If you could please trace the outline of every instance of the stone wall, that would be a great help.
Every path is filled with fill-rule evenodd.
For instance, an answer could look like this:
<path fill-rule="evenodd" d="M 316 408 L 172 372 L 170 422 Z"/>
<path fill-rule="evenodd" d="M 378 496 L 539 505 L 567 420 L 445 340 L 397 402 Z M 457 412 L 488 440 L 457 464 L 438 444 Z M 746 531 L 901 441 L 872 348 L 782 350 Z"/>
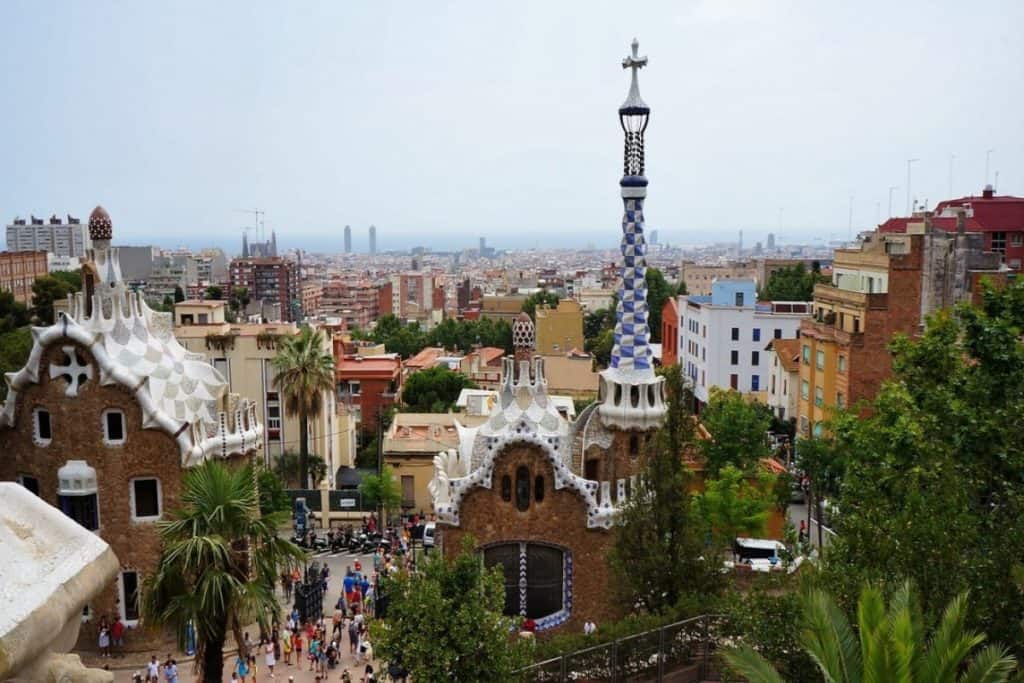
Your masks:
<path fill-rule="evenodd" d="M 62 342 L 47 348 L 40 366 L 39 383 L 28 386 L 19 393 L 15 428 L 0 432 L 4 453 L 0 461 L 0 480 L 16 480 L 20 474 L 38 479 L 40 496 L 48 503 L 57 506 L 57 471 L 69 460 L 84 460 L 96 470 L 98 488 L 99 534 L 113 549 L 123 568 L 139 571 L 140 582 L 151 574 L 159 558 L 160 544 L 154 522 L 132 522 L 130 483 L 136 477 L 156 477 L 160 480 L 162 514 L 178 506 L 182 472 L 180 451 L 172 438 L 161 430 L 142 430 L 142 411 L 130 392 L 116 385 L 102 386 L 99 382 L 99 370 L 86 348 L 76 345 L 79 360 L 92 364 L 93 377 L 80 386 L 77 397 L 65 397 L 66 382 L 63 378 L 50 379 L 48 367 L 53 362 L 63 364 Z M 93 620 L 83 626 L 80 644 L 88 650 L 96 647 L 95 629 L 102 615 L 114 616 L 118 611 L 118 583 L 116 579 L 100 592 L 90 605 Z M 124 411 L 125 444 L 109 447 L 103 440 L 102 413 L 111 407 Z M 51 415 L 52 441 L 44 447 L 33 441 L 33 410 L 38 407 L 47 409 Z M 132 630 L 126 639 L 128 648 L 143 648 L 160 641 L 159 634 L 144 635 Z"/>
<path fill-rule="evenodd" d="M 599 624 L 607 623 L 621 616 L 616 601 L 611 598 L 608 568 L 608 557 L 614 537 L 614 531 L 586 528 L 587 508 L 585 502 L 569 489 L 553 490 L 553 469 L 540 449 L 531 445 L 513 444 L 495 458 L 492 489 L 476 488 L 463 498 L 460 508 L 461 527 L 441 526 L 441 533 L 445 554 L 452 557 L 460 551 L 463 537 L 472 534 L 478 547 L 509 541 L 541 542 L 561 547 L 573 553 L 573 604 L 569 620 L 558 628 L 581 632 L 584 621 L 591 620 Z M 514 486 L 516 469 L 523 465 L 530 471 L 531 479 L 539 475 L 545 479 L 544 500 L 537 502 L 531 492 L 531 502 L 528 511 L 519 511 L 516 505 Z M 513 483 L 512 500 L 505 502 L 501 496 L 501 479 L 508 475 Z"/>

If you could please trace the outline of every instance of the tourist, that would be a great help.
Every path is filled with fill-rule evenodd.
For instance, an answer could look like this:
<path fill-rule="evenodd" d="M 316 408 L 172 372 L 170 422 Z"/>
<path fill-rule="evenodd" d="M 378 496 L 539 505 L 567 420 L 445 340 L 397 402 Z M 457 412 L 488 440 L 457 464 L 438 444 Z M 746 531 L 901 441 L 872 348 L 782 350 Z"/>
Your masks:
<path fill-rule="evenodd" d="M 168 658 L 164 665 L 164 676 L 166 683 L 178 683 L 178 672 L 175 660 L 174 659 Z"/>
<path fill-rule="evenodd" d="M 341 609 L 341 601 L 339 598 L 339 602 L 336 606 L 332 616 L 332 638 L 337 637 L 342 629 L 343 613 Z"/>
<path fill-rule="evenodd" d="M 344 669 L 341 675 L 341 679 L 342 683 L 351 683 L 351 677 L 348 669 Z"/>
<path fill-rule="evenodd" d="M 268 641 L 266 644 L 264 649 L 265 653 L 265 663 L 269 671 L 270 679 L 275 677 L 274 669 L 276 664 L 275 645 L 274 641 Z"/>
<path fill-rule="evenodd" d="M 303 641 L 299 630 L 297 627 L 292 634 L 292 642 L 293 648 L 296 654 L 296 664 L 301 667 L 303 648 Z"/>
<path fill-rule="evenodd" d="M 369 664 L 367 664 L 365 669 L 365 673 L 363 679 L 362 678 L 363 683 L 374 683 L 376 680 L 373 667 Z"/>
<path fill-rule="evenodd" d="M 110 657 L 111 631 L 106 616 L 101 618 L 98 629 L 98 644 L 99 652 L 101 657 Z"/>
<path fill-rule="evenodd" d="M 289 666 L 291 665 L 291 656 L 293 645 L 292 632 L 289 630 L 284 633 L 281 642 L 281 647 L 285 664 Z"/>
<path fill-rule="evenodd" d="M 309 671 L 312 672 L 319 659 L 320 642 L 315 635 L 310 637 L 308 652 L 308 657 L 310 664 Z"/>
<path fill-rule="evenodd" d="M 114 621 L 110 630 L 111 642 L 115 656 L 124 657 L 124 641 L 125 627 L 119 616 L 115 616 Z"/>
<path fill-rule="evenodd" d="M 153 654 L 150 661 L 147 665 L 147 682 L 155 683 L 159 683 L 160 666 L 158 662 L 157 656 Z"/>
<path fill-rule="evenodd" d="M 234 673 L 237 674 L 240 683 L 245 683 L 250 671 L 245 655 L 240 650 L 235 662 Z"/>

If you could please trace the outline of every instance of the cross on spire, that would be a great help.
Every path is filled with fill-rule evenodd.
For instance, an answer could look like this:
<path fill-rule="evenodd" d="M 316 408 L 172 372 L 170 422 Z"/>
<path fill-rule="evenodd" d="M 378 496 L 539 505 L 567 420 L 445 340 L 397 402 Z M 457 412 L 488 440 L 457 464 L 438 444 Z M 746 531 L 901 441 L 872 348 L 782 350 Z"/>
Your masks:
<path fill-rule="evenodd" d="M 631 69 L 632 71 L 630 88 L 626 100 L 620 108 L 620 114 L 624 112 L 629 113 L 645 113 L 650 110 L 639 94 L 638 77 L 638 70 L 647 65 L 649 59 L 645 56 L 641 57 L 638 53 L 639 47 L 638 39 L 634 38 L 631 45 L 632 50 L 632 54 L 623 59 L 622 64 L 623 69 Z"/>
<path fill-rule="evenodd" d="M 630 68 L 633 70 L 632 77 L 635 83 L 638 69 L 642 68 L 647 65 L 648 61 L 647 56 L 639 57 L 638 52 L 639 45 L 638 41 L 635 37 L 631 44 L 632 54 L 623 59 L 622 63 L 623 69 Z"/>

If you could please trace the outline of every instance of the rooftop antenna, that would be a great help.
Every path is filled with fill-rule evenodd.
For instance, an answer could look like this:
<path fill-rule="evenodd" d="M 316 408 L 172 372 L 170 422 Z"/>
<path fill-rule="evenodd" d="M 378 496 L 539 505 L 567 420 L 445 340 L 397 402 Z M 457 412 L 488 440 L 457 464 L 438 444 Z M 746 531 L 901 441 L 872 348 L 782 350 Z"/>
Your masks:
<path fill-rule="evenodd" d="M 998 189 L 999 175 L 999 171 L 997 169 L 994 174 L 993 194 L 995 195 L 996 194 Z"/>
<path fill-rule="evenodd" d="M 906 202 L 907 210 L 907 216 L 911 216 L 911 176 L 912 164 L 920 160 L 917 158 L 912 158 L 907 160 L 907 186 L 906 190 L 907 198 Z"/>
<path fill-rule="evenodd" d="M 893 211 L 892 213 L 893 192 L 899 188 L 899 186 L 890 186 L 888 189 L 889 196 L 888 199 L 888 217 L 892 219 Z"/>
<path fill-rule="evenodd" d="M 255 222 L 258 230 L 260 239 L 264 242 L 266 241 L 264 220 L 265 214 L 265 210 L 255 209 L 235 209 L 235 211 L 254 215 L 256 218 Z"/>

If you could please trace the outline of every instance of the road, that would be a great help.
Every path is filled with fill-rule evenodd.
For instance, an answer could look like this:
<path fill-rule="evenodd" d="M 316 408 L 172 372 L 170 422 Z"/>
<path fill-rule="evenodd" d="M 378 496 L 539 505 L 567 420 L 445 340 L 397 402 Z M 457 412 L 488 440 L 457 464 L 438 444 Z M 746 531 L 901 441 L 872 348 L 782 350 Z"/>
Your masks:
<path fill-rule="evenodd" d="M 342 591 L 342 582 L 346 569 L 353 566 L 358 559 L 364 570 L 372 572 L 373 565 L 372 554 L 359 554 L 348 552 L 333 553 L 326 552 L 314 554 L 310 561 L 326 562 L 330 570 L 327 593 L 324 602 L 325 614 L 329 616 L 333 611 L 333 605 Z M 276 667 L 276 674 L 273 679 L 264 665 L 264 655 L 259 655 L 257 676 L 246 681 L 276 681 L 302 683 L 313 683 L 318 680 L 309 669 L 309 662 L 305 660 L 300 668 L 294 664 L 290 667 L 280 664 Z M 340 667 L 328 671 L 328 680 L 339 680 L 343 668 L 348 668 L 354 681 L 358 681 L 362 676 L 365 665 L 356 665 L 352 656 L 348 654 L 347 638 Z M 199 680 L 192 675 L 192 662 L 182 662 L 179 656 L 179 683 L 195 683 Z M 115 670 L 115 683 L 132 683 L 132 670 Z M 234 655 L 226 658 L 223 681 L 230 681 L 231 668 L 234 662 Z M 123 666 L 123 662 L 114 659 L 111 666 Z M 156 653 L 162 662 L 167 653 Z M 279 592 L 279 596 L 284 605 L 283 594 Z M 161 683 L 165 680 L 161 677 Z"/>
<path fill-rule="evenodd" d="M 787 514 L 788 519 L 795 529 L 799 530 L 801 521 L 808 523 L 808 507 L 805 502 L 804 504 L 791 504 L 788 509 Z M 818 523 L 816 518 L 812 515 L 808 526 L 812 543 L 816 548 L 818 545 Z M 822 537 L 826 547 L 834 533 L 828 526 L 822 526 Z"/>

